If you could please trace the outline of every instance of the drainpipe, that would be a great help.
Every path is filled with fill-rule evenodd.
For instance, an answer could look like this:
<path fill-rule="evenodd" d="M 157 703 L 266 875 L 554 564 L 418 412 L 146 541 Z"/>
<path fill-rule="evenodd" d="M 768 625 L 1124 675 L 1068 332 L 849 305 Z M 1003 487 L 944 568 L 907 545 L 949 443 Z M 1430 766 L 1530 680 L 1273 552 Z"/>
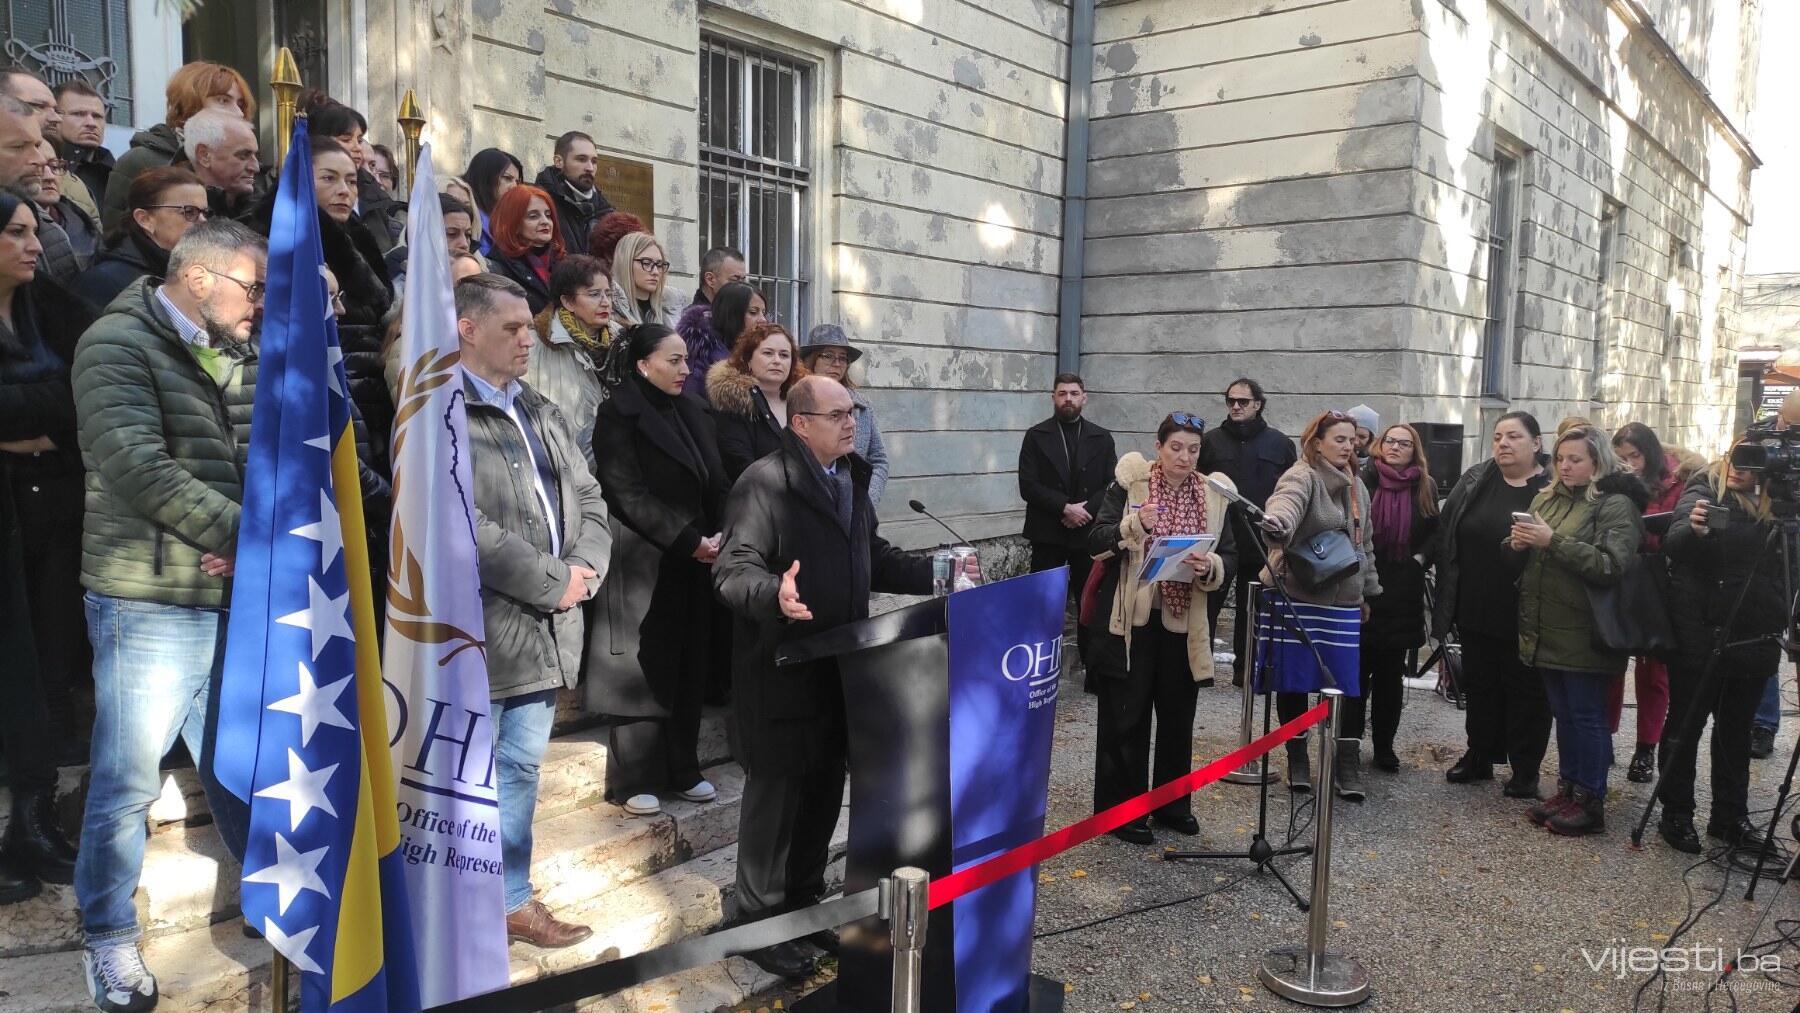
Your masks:
<path fill-rule="evenodd" d="M 1089 139 L 1089 113 L 1094 52 L 1095 0 L 1076 0 L 1072 3 L 1065 139 L 1065 157 L 1057 367 L 1059 372 L 1078 372 L 1080 366 Z"/>

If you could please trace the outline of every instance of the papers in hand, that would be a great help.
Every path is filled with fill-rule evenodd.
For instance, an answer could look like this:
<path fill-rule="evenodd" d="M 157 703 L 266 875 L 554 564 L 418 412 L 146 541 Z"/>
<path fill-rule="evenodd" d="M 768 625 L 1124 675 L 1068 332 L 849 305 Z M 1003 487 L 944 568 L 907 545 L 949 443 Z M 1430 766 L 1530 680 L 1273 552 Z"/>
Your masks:
<path fill-rule="evenodd" d="M 1146 547 L 1143 564 L 1136 578 L 1139 583 L 1159 581 L 1191 582 L 1195 577 L 1192 567 L 1185 562 L 1185 557 L 1191 553 L 1209 554 L 1217 543 L 1217 536 L 1212 534 L 1157 536 Z"/>

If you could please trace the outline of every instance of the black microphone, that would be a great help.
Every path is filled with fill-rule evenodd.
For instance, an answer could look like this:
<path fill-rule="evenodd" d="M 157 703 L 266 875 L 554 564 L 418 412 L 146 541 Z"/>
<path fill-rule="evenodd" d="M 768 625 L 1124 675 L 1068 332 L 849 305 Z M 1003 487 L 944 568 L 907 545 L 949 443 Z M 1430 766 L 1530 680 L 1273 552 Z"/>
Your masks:
<path fill-rule="evenodd" d="M 914 512 L 924 515 L 937 523 L 953 536 L 955 544 L 972 545 L 968 540 L 964 538 L 945 522 L 927 510 L 921 500 L 913 499 L 908 501 L 908 505 Z"/>

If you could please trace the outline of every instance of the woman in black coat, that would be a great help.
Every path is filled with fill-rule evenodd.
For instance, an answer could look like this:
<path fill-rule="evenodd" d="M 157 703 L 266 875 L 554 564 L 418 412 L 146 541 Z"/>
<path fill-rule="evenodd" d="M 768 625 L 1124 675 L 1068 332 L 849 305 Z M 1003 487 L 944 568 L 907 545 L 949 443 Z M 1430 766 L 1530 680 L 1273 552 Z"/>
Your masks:
<path fill-rule="evenodd" d="M 125 216 L 106 238 L 106 247 L 73 283 L 74 292 L 98 310 L 104 310 L 119 293 L 140 277 L 150 276 L 160 281 L 166 272 L 169 252 L 191 226 L 207 219 L 208 201 L 206 190 L 197 177 L 186 168 L 171 166 L 144 171 L 130 186 Z"/>
<path fill-rule="evenodd" d="M 1345 699 L 1343 737 L 1361 739 L 1366 711 L 1372 711 L 1373 764 L 1379 769 L 1395 773 L 1401 768 L 1393 746 L 1404 700 L 1404 678 L 1407 653 L 1425 644 L 1427 636 L 1425 597 L 1426 564 L 1420 560 L 1435 538 L 1439 511 L 1434 484 L 1418 433 L 1408 425 L 1394 424 L 1382 433 L 1360 475 L 1371 496 L 1371 521 L 1377 570 L 1383 593 L 1370 601 L 1370 613 L 1362 629 L 1360 657 L 1362 696 Z"/>
<path fill-rule="evenodd" d="M 781 448 L 781 432 L 787 427 L 786 395 L 796 381 L 807 374 L 799 360 L 798 343 L 778 324 L 764 323 L 750 329 L 736 342 L 730 355 L 710 367 L 706 379 L 707 402 L 711 405 L 717 425 L 718 445 L 731 484 L 755 461 Z"/>
<path fill-rule="evenodd" d="M 711 567 L 716 557 L 727 485 L 708 413 L 698 399 L 681 394 L 687 373 L 685 341 L 667 326 L 646 323 L 624 331 L 626 375 L 599 408 L 594 433 L 595 459 L 613 533 L 611 565 L 588 646 L 589 704 L 609 719 L 606 797 L 637 816 L 660 812 L 658 793 L 673 793 L 689 801 L 711 801 L 716 791 L 700 774 L 697 734 L 712 653 L 709 642 L 714 608 Z"/>
<path fill-rule="evenodd" d="M 1658 834 L 1675 849 L 1694 854 L 1703 850 L 1693 824 L 1698 741 L 1708 715 L 1714 720 L 1711 744 L 1711 814 L 1706 833 L 1738 847 L 1760 849 L 1763 833 L 1748 819 L 1749 747 L 1754 714 L 1768 682 L 1781 663 L 1778 638 L 1787 629 L 1788 609 L 1783 597 L 1779 541 L 1768 540 L 1774 522 L 1769 494 L 1756 488 L 1757 474 L 1731 467 L 1728 456 L 1690 479 L 1676 506 L 1662 547 L 1671 564 L 1671 616 L 1678 647 L 1670 662 L 1670 702 L 1660 796 L 1664 807 Z M 1700 685 L 1726 618 L 1732 621 L 1709 685 Z M 1709 515 L 1728 510 L 1724 530 L 1709 530 Z M 1734 617 L 1730 610 L 1742 599 Z"/>

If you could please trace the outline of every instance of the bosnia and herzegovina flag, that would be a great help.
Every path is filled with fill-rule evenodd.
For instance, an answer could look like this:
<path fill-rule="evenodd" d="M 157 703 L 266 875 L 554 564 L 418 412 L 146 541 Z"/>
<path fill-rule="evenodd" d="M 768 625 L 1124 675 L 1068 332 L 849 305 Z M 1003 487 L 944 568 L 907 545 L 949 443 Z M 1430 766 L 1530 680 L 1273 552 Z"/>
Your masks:
<path fill-rule="evenodd" d="M 265 305 L 217 734 L 216 763 L 219 781 L 252 806 L 241 888 L 243 915 L 301 974 L 304 1012 L 420 1009 L 399 841 L 362 503 L 342 355 L 326 288 L 306 122 L 300 120 L 282 171 L 271 233 Z"/>

